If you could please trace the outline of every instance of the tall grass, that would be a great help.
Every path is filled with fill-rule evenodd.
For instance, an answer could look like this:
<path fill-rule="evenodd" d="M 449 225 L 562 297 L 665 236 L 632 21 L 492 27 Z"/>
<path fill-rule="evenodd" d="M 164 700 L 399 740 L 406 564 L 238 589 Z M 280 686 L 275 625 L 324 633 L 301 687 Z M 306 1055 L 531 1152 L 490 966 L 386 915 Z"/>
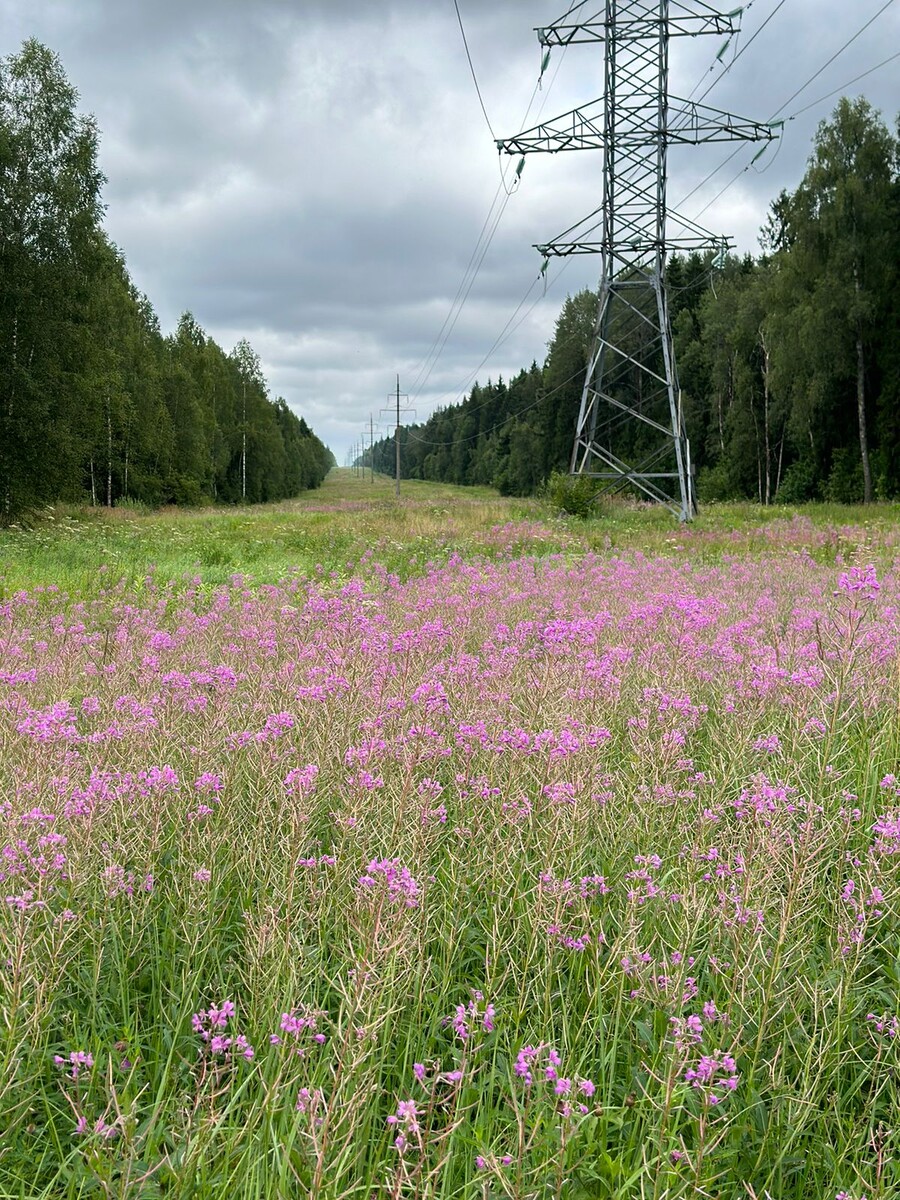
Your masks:
<path fill-rule="evenodd" d="M 110 569 L 66 595 L 52 587 L 9 589 L 0 609 L 0 943 L 0 1197 L 689 1197 L 889 1197 L 898 1193 L 897 1142 L 900 821 L 897 582 L 891 533 L 784 521 L 774 527 L 667 532 L 659 553 L 591 551 L 586 541 L 610 534 L 562 524 L 538 509 L 432 516 L 433 496 L 394 516 L 354 510 L 387 553 L 354 540 L 343 494 L 322 523 L 316 561 L 278 577 L 280 545 L 222 583 L 189 569 L 170 578 L 139 560 L 122 583 Z M 172 517 L 171 532 L 223 529 L 222 551 L 249 515 Z M 435 546 L 448 520 L 465 523 L 468 552 Z M 259 535 L 289 518 L 271 510 L 259 514 Z"/>

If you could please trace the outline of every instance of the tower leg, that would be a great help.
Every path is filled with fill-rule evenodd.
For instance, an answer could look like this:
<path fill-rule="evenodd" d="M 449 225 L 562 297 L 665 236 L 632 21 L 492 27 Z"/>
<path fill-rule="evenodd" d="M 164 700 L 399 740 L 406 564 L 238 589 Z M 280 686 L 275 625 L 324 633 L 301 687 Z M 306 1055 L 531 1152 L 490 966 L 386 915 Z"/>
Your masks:
<path fill-rule="evenodd" d="M 696 510 L 690 467 L 690 452 L 684 426 L 661 263 L 641 269 L 632 267 L 614 279 L 602 279 L 593 340 L 591 344 L 572 453 L 571 473 L 588 475 L 601 481 L 603 490 L 619 491 L 629 487 L 647 498 L 666 505 L 681 521 L 691 520 Z"/>

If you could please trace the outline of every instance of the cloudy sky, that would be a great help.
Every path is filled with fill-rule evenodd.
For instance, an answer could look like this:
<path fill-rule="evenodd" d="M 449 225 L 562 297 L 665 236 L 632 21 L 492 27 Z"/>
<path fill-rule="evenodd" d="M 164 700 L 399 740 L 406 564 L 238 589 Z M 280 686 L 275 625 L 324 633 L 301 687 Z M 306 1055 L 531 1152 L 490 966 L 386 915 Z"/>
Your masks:
<path fill-rule="evenodd" d="M 419 419 L 466 394 L 474 380 L 511 374 L 543 356 L 564 296 L 598 280 L 599 259 L 552 259 L 544 286 L 534 242 L 549 241 L 600 204 L 601 154 L 530 155 L 513 195 L 501 189 L 501 162 L 510 186 L 515 159 L 499 158 L 473 83 L 453 0 L 0 0 L 0 55 L 15 52 L 32 35 L 55 50 L 101 130 L 108 230 L 169 331 L 186 308 L 226 350 L 246 335 L 260 354 L 273 393 L 283 395 L 343 460 L 374 412 L 376 423 L 397 375 Z M 812 107 L 787 123 L 781 144 L 748 166 L 757 146 L 746 147 L 687 200 L 681 211 L 752 253 L 771 198 L 800 181 L 817 123 L 831 113 L 838 95 L 817 101 L 900 50 L 900 0 L 855 0 L 753 0 L 744 10 L 741 36 L 713 67 L 724 38 L 673 39 L 669 91 L 683 97 L 721 76 L 705 103 L 760 120 Z M 489 124 L 499 138 L 593 100 L 602 91 L 603 47 L 581 45 L 553 53 L 540 90 L 535 91 L 542 55 L 533 29 L 563 16 L 568 0 L 457 0 Z M 669 202 L 676 207 L 735 147 L 674 148 L 669 157 Z M 900 106 L 899 58 L 844 90 L 868 97 L 892 126 Z M 874 16 L 875 20 L 794 99 L 789 98 Z M 594 13 L 600 0 L 590 0 L 579 13 Z"/>

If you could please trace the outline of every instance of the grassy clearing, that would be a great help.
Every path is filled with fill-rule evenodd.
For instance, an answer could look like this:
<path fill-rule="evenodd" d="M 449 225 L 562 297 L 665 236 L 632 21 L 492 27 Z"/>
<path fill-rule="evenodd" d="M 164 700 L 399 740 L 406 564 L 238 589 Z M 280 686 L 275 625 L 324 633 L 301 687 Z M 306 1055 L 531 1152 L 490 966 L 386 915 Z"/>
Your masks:
<path fill-rule="evenodd" d="M 371 485 L 339 473 L 317 494 L 259 512 L 68 514 L 1 538 L 5 596 L 0 606 L 0 1058 L 0 1197 L 354 1197 L 489 1198 L 890 1197 L 900 1194 L 896 1123 L 900 1042 L 900 742 L 896 536 L 889 510 L 791 515 L 719 507 L 682 531 L 658 513 L 621 507 L 589 523 L 561 522 L 539 505 L 410 484 L 399 508 L 385 480 Z"/>
<path fill-rule="evenodd" d="M 828 505 L 807 506 L 800 510 L 742 504 L 706 506 L 692 525 L 680 529 L 666 511 L 644 505 L 612 503 L 589 522 L 560 516 L 539 500 L 504 499 L 491 490 L 404 481 L 400 504 L 394 498 L 393 482 L 381 476 L 372 481 L 338 469 L 327 478 L 322 488 L 293 501 L 264 507 L 143 512 L 125 508 L 110 511 L 60 508 L 45 513 L 27 528 L 0 529 L 0 595 L 50 584 L 74 596 L 91 595 L 122 579 L 133 590 L 151 570 L 158 580 L 223 585 L 237 572 L 258 582 L 274 583 L 292 574 L 312 575 L 318 567 L 347 574 L 368 554 L 404 578 L 456 553 L 494 558 L 507 555 L 628 551 L 689 554 L 694 560 L 714 561 L 724 552 L 758 554 L 780 548 L 806 552 L 823 561 L 834 561 L 836 555 L 883 552 L 896 546 L 900 505 L 877 505 L 868 509 Z"/>

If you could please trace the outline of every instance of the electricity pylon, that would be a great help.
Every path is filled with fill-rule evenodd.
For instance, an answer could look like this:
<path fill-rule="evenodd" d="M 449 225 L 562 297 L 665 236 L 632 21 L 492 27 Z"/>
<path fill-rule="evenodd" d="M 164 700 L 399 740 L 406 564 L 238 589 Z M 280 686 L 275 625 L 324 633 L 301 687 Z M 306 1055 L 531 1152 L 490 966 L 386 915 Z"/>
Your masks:
<path fill-rule="evenodd" d="M 366 457 L 368 454 L 368 464 L 370 471 L 370 480 L 374 483 L 375 472 L 374 471 L 374 455 L 375 433 L 377 428 L 372 414 L 370 414 L 368 432 L 363 431 L 361 439 L 361 451 L 362 473 L 364 478 L 366 463 Z"/>
<path fill-rule="evenodd" d="M 401 466 L 401 449 L 400 442 L 401 414 L 415 416 L 415 409 L 405 404 L 401 406 L 401 398 L 408 401 L 408 394 L 400 392 L 400 382 L 398 373 L 395 392 L 389 393 L 387 399 L 395 402 L 388 408 L 379 410 L 381 416 L 395 416 L 395 497 L 400 500 Z"/>
<path fill-rule="evenodd" d="M 596 149 L 604 150 L 602 206 L 551 242 L 536 247 L 546 257 L 598 252 L 602 257 L 599 302 L 571 456 L 570 473 L 593 476 L 613 491 L 632 486 L 688 521 L 696 510 L 694 482 L 677 378 L 665 280 L 666 257 L 669 249 L 724 251 L 729 243 L 666 208 L 667 152 L 669 145 L 741 140 L 772 140 L 777 126 L 738 117 L 668 95 L 669 41 L 672 36 L 734 35 L 740 9 L 722 15 L 698 0 L 605 0 L 605 5 L 585 22 L 565 24 L 572 10 L 554 24 L 536 31 L 545 49 L 544 68 L 551 48 L 579 43 L 603 43 L 605 51 L 604 94 L 598 99 L 496 144 L 508 154 Z"/>

